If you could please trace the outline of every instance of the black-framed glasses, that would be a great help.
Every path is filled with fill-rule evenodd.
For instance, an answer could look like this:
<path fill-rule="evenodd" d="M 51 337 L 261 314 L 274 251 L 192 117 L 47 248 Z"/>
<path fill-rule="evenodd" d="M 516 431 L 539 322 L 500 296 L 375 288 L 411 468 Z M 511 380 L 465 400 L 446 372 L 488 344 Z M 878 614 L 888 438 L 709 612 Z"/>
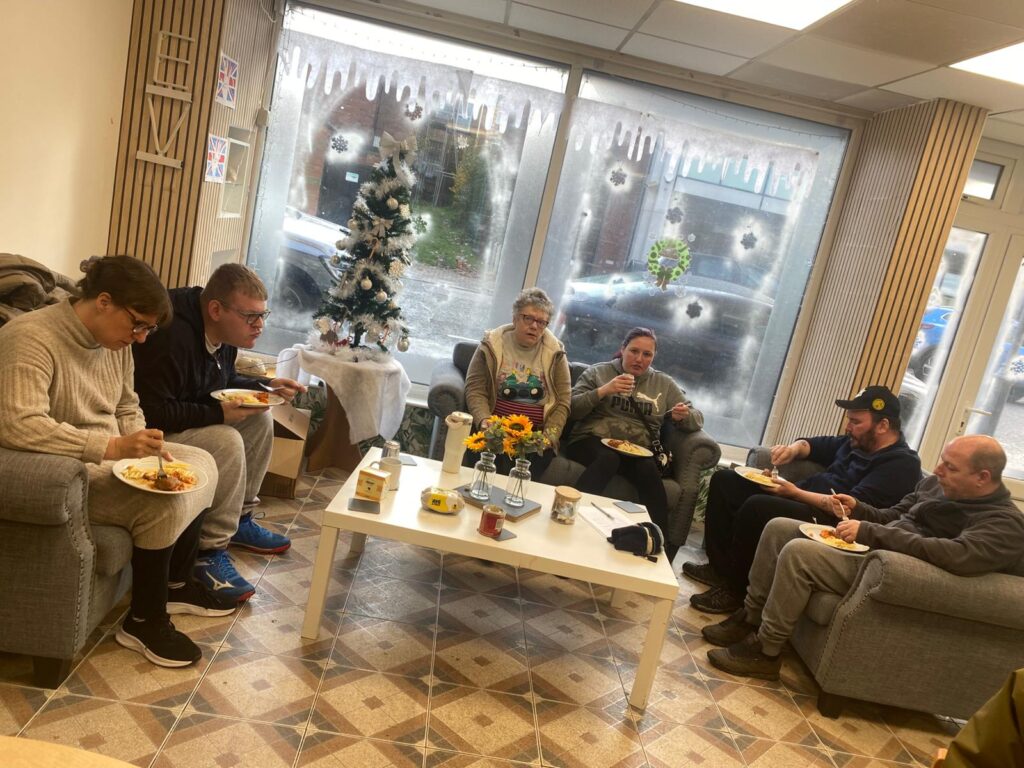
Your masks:
<path fill-rule="evenodd" d="M 262 312 L 244 312 L 224 302 L 219 302 L 226 308 L 232 311 L 244 319 L 249 326 L 254 326 L 261 320 L 265 322 L 273 312 L 269 309 Z"/>
<path fill-rule="evenodd" d="M 159 326 L 155 324 L 150 324 L 137 316 L 127 307 L 119 307 L 127 313 L 133 322 L 132 331 L 132 335 L 151 335 L 159 330 Z"/>
<path fill-rule="evenodd" d="M 522 313 L 519 316 L 522 321 L 528 326 L 532 325 L 543 329 L 548 326 L 549 320 Z"/>

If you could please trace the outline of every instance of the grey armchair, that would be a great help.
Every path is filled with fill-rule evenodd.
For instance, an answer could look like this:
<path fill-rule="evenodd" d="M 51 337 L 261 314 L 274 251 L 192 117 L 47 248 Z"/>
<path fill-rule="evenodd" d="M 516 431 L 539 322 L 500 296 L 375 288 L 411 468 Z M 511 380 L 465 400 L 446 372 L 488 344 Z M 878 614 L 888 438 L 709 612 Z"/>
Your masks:
<path fill-rule="evenodd" d="M 721 454 L 719 445 L 704 431 L 684 433 L 673 430 L 670 445 L 666 446 L 673 454 L 673 475 L 664 481 L 670 515 L 670 530 L 665 533 L 669 541 L 678 544 L 685 543 L 690 529 L 698 495 L 701 472 L 716 466 Z M 446 433 L 445 418 L 454 411 L 466 409 L 465 394 L 465 377 L 477 343 L 458 342 L 453 351 L 452 361 L 440 361 L 433 370 L 428 395 L 428 407 L 435 417 L 430 453 L 431 458 L 441 458 Z M 573 484 L 584 470 L 583 465 L 558 455 L 539 480 L 550 485 Z M 606 492 L 610 497 L 633 501 L 638 501 L 636 489 L 623 477 L 614 477 Z M 573 362 L 569 367 L 574 384 L 587 366 Z"/>
<path fill-rule="evenodd" d="M 855 583 L 846 595 L 815 592 L 790 641 L 821 687 L 817 708 L 831 718 L 840 714 L 846 697 L 961 718 L 968 718 L 997 691 L 1011 671 L 1024 666 L 1024 563 L 1018 565 L 1015 574 L 995 573 L 969 577 L 957 576 L 908 555 L 879 550 L 867 553 Z M 823 468 L 805 460 L 779 469 L 785 478 L 796 481 Z M 753 449 L 747 460 L 749 466 L 767 467 L 767 449 Z"/>
<path fill-rule="evenodd" d="M 35 685 L 54 688 L 66 677 L 75 654 L 82 648 L 90 634 L 130 586 L 132 540 L 126 528 L 90 524 L 87 517 L 87 473 L 84 463 L 67 457 L 13 451 L 0 448 L 0 577 L 0 651 L 30 655 L 33 659 Z"/>

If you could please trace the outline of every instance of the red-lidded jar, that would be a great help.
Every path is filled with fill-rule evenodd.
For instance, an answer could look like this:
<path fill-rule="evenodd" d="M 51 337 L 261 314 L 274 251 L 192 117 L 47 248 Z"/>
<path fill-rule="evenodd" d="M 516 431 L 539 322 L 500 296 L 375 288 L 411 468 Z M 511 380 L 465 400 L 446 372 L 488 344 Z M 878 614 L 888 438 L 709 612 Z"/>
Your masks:
<path fill-rule="evenodd" d="M 501 506 L 493 504 L 483 505 L 478 532 L 482 535 L 493 538 L 497 538 L 501 533 L 506 515 L 505 511 Z"/>

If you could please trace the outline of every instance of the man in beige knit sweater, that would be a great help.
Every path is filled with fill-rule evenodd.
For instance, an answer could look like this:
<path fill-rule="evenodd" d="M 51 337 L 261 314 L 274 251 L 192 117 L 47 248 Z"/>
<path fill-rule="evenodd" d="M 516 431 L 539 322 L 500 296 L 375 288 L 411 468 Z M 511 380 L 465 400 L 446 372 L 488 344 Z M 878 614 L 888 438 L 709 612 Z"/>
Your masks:
<path fill-rule="evenodd" d="M 216 600 L 191 579 L 203 511 L 211 504 L 218 479 L 217 468 L 208 452 L 188 446 L 165 444 L 160 430 L 147 429 L 133 389 L 132 343 L 143 343 L 172 312 L 165 290 L 148 265 L 128 256 L 102 258 L 87 267 L 87 275 L 79 284 L 83 297 L 29 312 L 0 327 L 0 390 L 5 391 L 5 405 L 0 411 L 0 444 L 9 449 L 67 456 L 83 461 L 88 469 L 88 516 L 93 523 L 125 527 L 133 538 L 131 608 L 116 636 L 117 641 L 163 667 L 189 666 L 201 657 L 201 650 L 169 621 L 168 614 L 224 616 L 234 611 L 234 604 Z M 209 478 L 207 485 L 192 492 L 169 496 L 149 493 L 120 481 L 111 471 L 116 460 L 160 454 L 190 463 Z M 67 564 L 51 563 L 56 569 Z"/>

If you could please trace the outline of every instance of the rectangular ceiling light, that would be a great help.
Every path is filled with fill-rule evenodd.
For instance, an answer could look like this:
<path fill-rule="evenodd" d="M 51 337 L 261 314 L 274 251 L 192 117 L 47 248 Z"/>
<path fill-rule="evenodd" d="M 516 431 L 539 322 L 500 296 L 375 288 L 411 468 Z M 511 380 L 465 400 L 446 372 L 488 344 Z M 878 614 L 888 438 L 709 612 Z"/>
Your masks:
<path fill-rule="evenodd" d="M 848 4 L 851 0 L 766 0 L 676 0 L 687 4 L 797 30 L 801 30 L 819 19 Z"/>
<path fill-rule="evenodd" d="M 955 68 L 989 77 L 1024 85 L 1024 43 L 1020 43 L 950 65 Z"/>

